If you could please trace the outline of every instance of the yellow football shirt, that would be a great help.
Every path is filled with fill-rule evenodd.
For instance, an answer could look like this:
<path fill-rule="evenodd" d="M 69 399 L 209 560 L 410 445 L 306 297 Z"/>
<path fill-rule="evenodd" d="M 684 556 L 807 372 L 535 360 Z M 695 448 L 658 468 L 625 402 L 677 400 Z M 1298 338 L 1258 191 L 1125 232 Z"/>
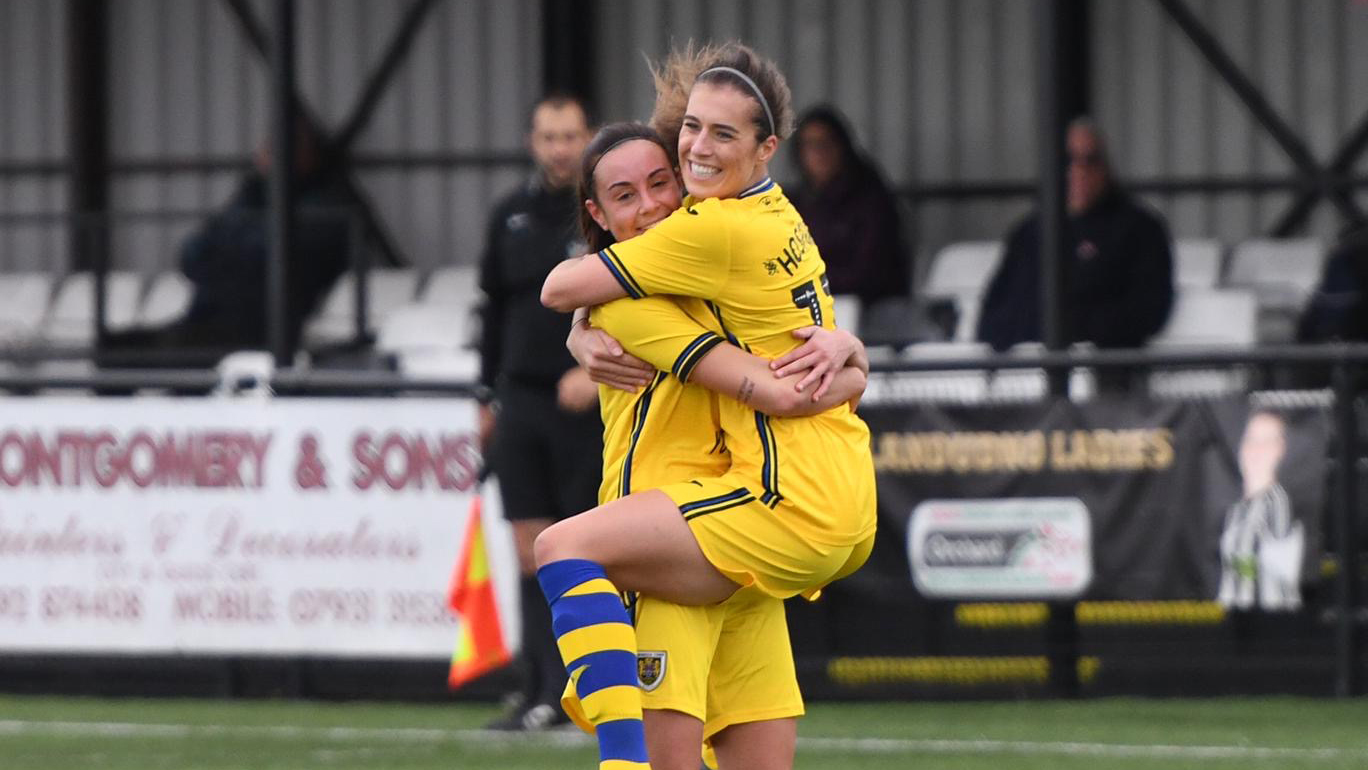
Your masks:
<path fill-rule="evenodd" d="M 668 371 L 658 371 L 650 385 L 635 394 L 601 386 L 600 402 L 604 428 L 604 470 L 599 502 L 605 503 L 631 493 L 695 479 L 723 476 L 731 465 L 719 424 L 718 397 L 703 387 L 685 383 L 697 362 L 723 340 L 719 325 L 702 299 L 656 296 L 637 301 L 627 299 L 606 303 L 590 312 L 593 325 L 608 332 L 627 348 L 653 351 L 653 357 L 672 361 Z M 783 602 L 757 591 L 742 591 L 718 605 L 681 606 L 642 596 L 633 605 L 638 644 L 643 708 L 680 711 L 704 721 L 705 744 L 720 730 L 741 722 L 794 717 L 804 714 L 802 696 L 798 688 Z M 563 703 L 572 715 L 580 708 L 570 688 Z M 641 677 L 642 662 L 656 662 L 655 677 Z"/>
<path fill-rule="evenodd" d="M 685 205 L 644 234 L 601 250 L 598 255 L 631 298 L 663 294 L 703 299 L 727 339 L 763 357 L 778 357 L 800 344 L 790 332 L 807 325 L 835 327 L 834 309 L 821 256 L 801 217 L 775 183 L 766 178 L 736 199 L 685 199 Z M 813 541 L 846 546 L 866 539 L 875 529 L 873 466 L 867 426 L 845 405 L 809 418 L 771 418 L 728 398 L 719 399 L 719 415 L 732 458 L 732 471 L 754 480 L 762 502 L 773 508 L 788 500 L 783 512 L 791 527 Z M 626 347 L 664 371 L 676 362 L 659 346 Z"/>
<path fill-rule="evenodd" d="M 717 344 L 724 344 L 719 327 L 701 299 L 658 296 L 639 301 L 623 300 L 602 304 L 591 311 L 591 323 L 614 337 L 629 350 L 651 350 L 653 357 L 670 360 L 670 365 L 657 372 L 651 383 L 636 394 L 600 385 L 600 408 L 604 431 L 604 464 L 599 500 L 603 504 L 631 493 L 693 478 L 720 476 L 729 469 L 731 462 L 720 427 L 718 400 L 709 390 L 685 382 L 696 363 Z"/>

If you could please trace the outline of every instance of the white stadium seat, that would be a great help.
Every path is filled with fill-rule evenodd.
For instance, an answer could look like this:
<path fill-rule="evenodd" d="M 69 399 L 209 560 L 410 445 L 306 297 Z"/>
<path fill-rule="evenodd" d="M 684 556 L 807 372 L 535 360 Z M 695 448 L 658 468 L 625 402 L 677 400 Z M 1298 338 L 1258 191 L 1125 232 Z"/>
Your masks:
<path fill-rule="evenodd" d="M 980 296 L 985 293 L 1001 256 L 1003 245 L 999 241 L 955 242 L 942 248 L 934 257 L 922 293 L 928 296 L 949 297 L 964 295 Z"/>
<path fill-rule="evenodd" d="M 385 319 L 380 327 L 376 344 L 377 349 L 386 352 L 395 352 L 430 349 L 435 350 L 459 350 L 467 345 L 462 333 L 467 322 L 467 315 L 455 307 L 422 303 L 415 303 L 395 310 Z"/>
<path fill-rule="evenodd" d="M 462 319 L 460 335 L 462 347 L 473 347 L 479 328 L 478 312 L 483 294 L 478 285 L 478 275 L 476 266 L 463 265 L 439 268 L 431 274 L 421 294 L 420 303 L 425 305 L 440 306 L 459 313 Z"/>
<path fill-rule="evenodd" d="M 1154 349 L 1175 349 L 1201 347 L 1247 348 L 1256 344 L 1258 336 L 1258 303 L 1254 292 L 1243 289 L 1178 289 L 1169 319 L 1162 331 L 1149 342 Z M 1247 374 L 1241 369 L 1178 369 L 1153 371 L 1148 379 L 1151 394 L 1161 397 L 1203 396 L 1239 392 L 1247 385 Z"/>
<path fill-rule="evenodd" d="M 426 303 L 417 303 L 398 309 L 388 317 L 380 328 L 376 344 L 377 349 L 395 356 L 401 372 L 412 378 L 430 377 L 460 379 L 474 379 L 479 373 L 479 354 L 468 346 L 468 331 L 469 312 L 454 306 Z"/>
<path fill-rule="evenodd" d="M 1233 249 L 1225 285 L 1233 287 L 1247 287 L 1256 290 L 1261 307 L 1299 310 L 1314 290 L 1321 276 L 1326 254 L 1324 246 L 1318 239 L 1258 239 L 1242 242 Z"/>
<path fill-rule="evenodd" d="M 862 312 L 862 302 L 859 296 L 851 294 L 833 295 L 833 301 L 836 318 L 836 326 L 856 334 L 860 333 L 860 327 Z"/>
<path fill-rule="evenodd" d="M 472 306 L 478 301 L 481 294 L 478 284 L 477 269 L 473 266 L 448 266 L 433 271 L 429 278 L 420 298 L 421 302 L 439 304 L 456 305 L 466 307 Z"/>
<path fill-rule="evenodd" d="M 145 327 L 163 326 L 181 318 L 189 308 L 193 294 L 193 285 L 184 275 L 177 271 L 170 271 L 157 274 L 151 278 L 147 293 L 137 317 L 137 325 Z"/>
<path fill-rule="evenodd" d="M 1212 289 L 1217 287 L 1220 278 L 1222 263 L 1222 246 L 1220 242 L 1212 239 L 1178 239 L 1174 244 L 1174 284 L 1176 288 Z"/>
<path fill-rule="evenodd" d="M 39 272 L 23 272 L 19 273 L 0 273 L 0 344 L 19 342 L 30 339 L 36 335 L 46 312 L 52 292 L 53 280 L 49 273 Z"/>
<path fill-rule="evenodd" d="M 1295 335 L 1296 324 L 1301 312 L 1320 280 L 1326 255 L 1324 245 L 1318 239 L 1257 239 L 1240 243 L 1233 252 L 1226 280 L 1228 286 L 1250 288 L 1256 292 L 1259 304 L 1258 339 L 1263 342 L 1291 342 Z"/>
<path fill-rule="evenodd" d="M 71 273 L 61 282 L 44 319 L 40 335 L 46 342 L 69 345 L 88 345 L 93 343 L 96 301 L 96 277 L 90 272 Z M 135 324 L 142 291 L 142 276 L 132 271 L 111 271 L 106 276 L 106 324 L 109 329 L 127 329 Z"/>
<path fill-rule="evenodd" d="M 1182 347 L 1203 346 L 1248 347 L 1256 342 L 1257 320 L 1257 298 L 1252 291 L 1241 289 L 1180 289 L 1176 291 L 1173 307 L 1164 328 L 1149 343 L 1157 347 Z"/>
<path fill-rule="evenodd" d="M 953 339 L 958 342 L 970 342 L 974 338 L 983 297 L 1001 258 L 1003 243 L 996 241 L 955 242 L 942 248 L 934 257 L 921 293 L 927 299 L 951 299 L 954 303 L 958 318 Z"/>
<path fill-rule="evenodd" d="M 356 276 L 354 272 L 347 272 L 340 277 L 327 295 L 321 307 L 306 325 L 304 333 L 305 343 L 310 346 L 337 344 L 353 339 L 356 327 L 356 306 L 355 302 Z M 372 333 L 379 328 L 390 314 L 414 299 L 419 275 L 412 269 L 373 269 L 367 273 L 368 301 L 367 328 Z"/>

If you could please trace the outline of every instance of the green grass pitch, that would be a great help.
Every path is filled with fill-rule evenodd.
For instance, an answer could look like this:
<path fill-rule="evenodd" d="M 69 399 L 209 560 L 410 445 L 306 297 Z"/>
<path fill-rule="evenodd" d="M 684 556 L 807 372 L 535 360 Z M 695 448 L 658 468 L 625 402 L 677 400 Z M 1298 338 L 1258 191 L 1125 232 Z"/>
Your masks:
<path fill-rule="evenodd" d="M 812 704 L 801 723 L 797 767 L 811 770 L 922 768 L 954 770 L 1133 770 L 1197 768 L 1204 770 L 1368 769 L 1368 700 L 1250 699 L 1168 700 L 1111 699 L 1076 701 Z M 397 768 L 457 770 L 548 770 L 595 767 L 596 751 L 588 739 L 570 731 L 539 735 L 499 735 L 477 729 L 496 714 L 494 706 L 388 704 L 242 700 L 236 701 L 0 697 L 0 766 L 6 770 L 203 768 L 209 770 L 288 768 Z"/>

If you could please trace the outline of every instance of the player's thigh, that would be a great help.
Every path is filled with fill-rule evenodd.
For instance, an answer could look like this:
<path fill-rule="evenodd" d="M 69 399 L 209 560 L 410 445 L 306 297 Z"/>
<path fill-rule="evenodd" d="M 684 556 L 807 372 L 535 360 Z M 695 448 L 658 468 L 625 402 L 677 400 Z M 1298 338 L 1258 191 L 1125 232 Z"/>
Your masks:
<path fill-rule="evenodd" d="M 645 730 L 648 754 L 652 770 L 698 770 L 700 766 L 703 731 L 703 722 L 696 717 L 673 710 L 647 709 L 643 711 L 643 724 Z"/>
<path fill-rule="evenodd" d="M 785 521 L 794 514 L 783 501 L 773 509 L 731 475 L 718 478 L 703 480 L 701 488 L 693 482 L 665 485 L 661 490 L 673 500 L 685 517 L 702 551 L 717 570 L 739 585 L 755 587 L 780 599 L 802 593 L 808 594 L 828 583 L 850 558 L 852 547 L 813 542 Z"/>
<path fill-rule="evenodd" d="M 719 770 L 792 770 L 794 761 L 797 727 L 797 719 L 786 718 L 743 723 L 729 727 L 712 738 L 712 746 L 718 762 Z"/>
<path fill-rule="evenodd" d="M 653 490 L 632 494 L 552 525 L 536 540 L 535 553 L 538 566 L 565 559 L 587 559 L 601 564 L 614 584 L 621 590 L 636 591 L 680 604 L 711 604 L 726 599 L 739 587 L 711 565 L 673 501 L 663 493 Z"/>

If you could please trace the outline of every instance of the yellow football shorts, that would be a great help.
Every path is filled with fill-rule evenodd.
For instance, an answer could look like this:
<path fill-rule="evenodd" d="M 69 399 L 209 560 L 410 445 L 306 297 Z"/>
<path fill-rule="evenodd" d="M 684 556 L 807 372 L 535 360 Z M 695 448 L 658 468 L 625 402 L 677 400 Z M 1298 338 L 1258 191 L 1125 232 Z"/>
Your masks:
<path fill-rule="evenodd" d="M 638 677 L 644 708 L 680 711 L 704 721 L 704 742 L 728 726 L 742 723 L 799 716 L 804 713 L 782 601 L 753 589 L 741 589 L 724 603 L 689 608 L 643 597 L 638 600 L 635 620 L 638 644 Z"/>
<path fill-rule="evenodd" d="M 814 600 L 823 586 L 854 572 L 866 561 L 873 547 L 873 535 L 854 545 L 838 546 L 809 541 L 784 522 L 789 503 L 783 499 L 772 509 L 732 476 L 725 476 L 667 485 L 660 488 L 680 509 L 706 558 L 722 573 L 744 587 L 752 586 L 773 597 L 783 599 L 799 594 Z"/>
<path fill-rule="evenodd" d="M 729 726 L 756 721 L 799 717 L 804 713 L 782 601 L 753 588 L 742 588 L 723 603 L 703 606 L 680 606 L 643 596 L 637 599 L 634 616 L 638 647 L 638 680 L 644 709 L 676 710 L 704 722 L 703 761 L 715 768 L 710 739 Z M 560 703 L 574 723 L 586 732 L 593 733 L 571 681 L 567 684 Z"/>

